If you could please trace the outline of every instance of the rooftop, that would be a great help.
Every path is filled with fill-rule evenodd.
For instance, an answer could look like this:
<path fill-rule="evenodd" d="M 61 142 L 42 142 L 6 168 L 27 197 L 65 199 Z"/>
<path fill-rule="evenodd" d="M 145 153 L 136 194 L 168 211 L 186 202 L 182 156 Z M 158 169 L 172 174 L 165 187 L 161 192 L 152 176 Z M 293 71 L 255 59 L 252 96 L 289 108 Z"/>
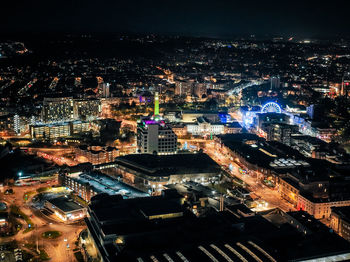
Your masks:
<path fill-rule="evenodd" d="M 221 172 L 221 167 L 213 160 L 206 154 L 202 153 L 198 153 L 194 154 L 182 154 L 164 155 L 142 154 L 132 154 L 116 158 L 116 163 L 122 166 L 125 166 L 131 169 L 133 169 L 151 176 L 167 176 L 175 174 L 217 173 Z"/>
<path fill-rule="evenodd" d="M 49 200 L 46 200 L 64 212 L 71 212 L 77 210 L 79 210 L 85 208 L 81 206 L 72 200 L 72 199 L 65 197 L 61 196 L 63 197 L 54 198 Z"/>
<path fill-rule="evenodd" d="M 78 174 L 71 174 L 68 176 L 76 180 L 80 183 L 85 184 L 89 184 L 96 191 L 100 193 L 106 193 L 110 195 L 121 194 L 126 198 L 133 197 L 144 197 L 149 195 L 143 192 L 124 183 L 116 179 L 96 171 L 94 172 L 86 172 Z"/>

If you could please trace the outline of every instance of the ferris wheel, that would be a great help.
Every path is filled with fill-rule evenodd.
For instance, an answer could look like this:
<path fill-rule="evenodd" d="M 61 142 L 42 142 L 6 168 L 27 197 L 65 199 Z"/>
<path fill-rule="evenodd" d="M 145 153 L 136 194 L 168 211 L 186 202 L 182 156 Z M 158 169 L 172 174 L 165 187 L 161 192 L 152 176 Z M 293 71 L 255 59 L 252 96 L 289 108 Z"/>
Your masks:
<path fill-rule="evenodd" d="M 274 102 L 270 102 L 266 103 L 263 107 L 262 106 L 261 113 L 281 113 L 282 111 L 281 107 L 276 103 Z"/>

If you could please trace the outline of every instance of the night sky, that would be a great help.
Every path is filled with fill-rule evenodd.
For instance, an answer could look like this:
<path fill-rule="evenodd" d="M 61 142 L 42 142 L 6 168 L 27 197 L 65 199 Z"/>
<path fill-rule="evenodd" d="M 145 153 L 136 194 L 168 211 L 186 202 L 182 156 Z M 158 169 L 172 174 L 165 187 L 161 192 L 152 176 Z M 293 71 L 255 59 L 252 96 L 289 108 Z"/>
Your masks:
<path fill-rule="evenodd" d="M 260 35 L 282 35 L 287 36 L 292 35 L 309 37 L 335 35 L 350 36 L 350 23 L 349 8 L 346 8 L 346 1 L 331 0 L 325 3 L 306 0 L 302 1 L 281 0 L 277 1 L 257 1 L 253 0 L 239 1 L 205 0 L 201 1 L 183 0 L 164 1 L 130 0 L 121 1 L 117 0 L 59 0 L 42 0 L 20 1 L 11 0 L 8 7 L 1 6 L 0 23 L 0 32 L 128 32 L 177 34 L 212 37 L 255 34 Z"/>

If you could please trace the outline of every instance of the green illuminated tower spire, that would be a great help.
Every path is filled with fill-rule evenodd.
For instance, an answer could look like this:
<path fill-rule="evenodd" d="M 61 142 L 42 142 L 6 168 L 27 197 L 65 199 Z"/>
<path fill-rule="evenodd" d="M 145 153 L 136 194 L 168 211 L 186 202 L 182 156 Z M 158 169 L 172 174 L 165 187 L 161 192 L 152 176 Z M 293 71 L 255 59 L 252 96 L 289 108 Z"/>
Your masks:
<path fill-rule="evenodd" d="M 154 99 L 154 117 L 156 118 L 158 117 L 159 119 L 159 93 L 157 92 L 155 92 Z"/>

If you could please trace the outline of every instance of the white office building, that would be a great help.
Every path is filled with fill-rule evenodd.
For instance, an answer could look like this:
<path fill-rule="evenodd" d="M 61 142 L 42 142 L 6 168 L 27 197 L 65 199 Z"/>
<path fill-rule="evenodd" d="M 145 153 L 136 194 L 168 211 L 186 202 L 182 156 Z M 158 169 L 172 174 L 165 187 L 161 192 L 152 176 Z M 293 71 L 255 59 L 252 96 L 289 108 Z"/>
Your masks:
<path fill-rule="evenodd" d="M 138 126 L 137 132 L 137 136 L 138 148 L 140 153 L 149 153 L 151 154 L 156 153 L 161 155 L 168 154 L 173 154 L 177 152 L 177 136 L 170 127 L 166 125 L 164 121 L 160 120 L 158 121 L 150 119 L 142 119 Z"/>

